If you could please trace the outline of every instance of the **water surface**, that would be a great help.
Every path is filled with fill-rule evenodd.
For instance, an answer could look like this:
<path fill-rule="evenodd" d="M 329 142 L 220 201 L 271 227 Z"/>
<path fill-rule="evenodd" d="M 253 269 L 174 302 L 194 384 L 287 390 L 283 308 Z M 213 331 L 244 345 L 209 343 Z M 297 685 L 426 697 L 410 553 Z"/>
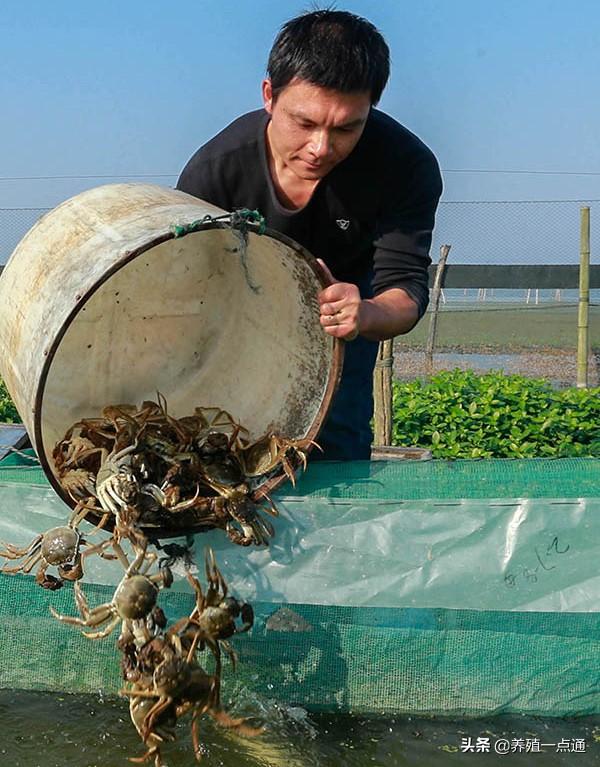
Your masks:
<path fill-rule="evenodd" d="M 556 720 L 514 716 L 462 721 L 405 717 L 367 719 L 363 717 L 308 714 L 304 709 L 285 707 L 272 700 L 245 699 L 243 695 L 232 705 L 233 713 L 249 715 L 266 725 L 266 734 L 258 738 L 243 738 L 216 726 L 209 720 L 202 720 L 201 731 L 204 748 L 203 767 L 375 767 L 474 765 L 539 765 L 545 767 L 564 765 L 590 767 L 600 762 L 600 717 L 571 720 Z M 129 757 L 141 756 L 144 750 L 130 723 L 126 702 L 119 699 L 104 699 L 100 696 L 72 696 L 0 690 L 0 766 L 15 767 L 127 767 Z M 170 767 L 190 767 L 194 762 L 189 735 L 189 722 L 185 720 L 178 724 L 178 741 L 164 748 L 164 764 Z M 505 754 L 493 753 L 499 743 L 509 751 Z"/>

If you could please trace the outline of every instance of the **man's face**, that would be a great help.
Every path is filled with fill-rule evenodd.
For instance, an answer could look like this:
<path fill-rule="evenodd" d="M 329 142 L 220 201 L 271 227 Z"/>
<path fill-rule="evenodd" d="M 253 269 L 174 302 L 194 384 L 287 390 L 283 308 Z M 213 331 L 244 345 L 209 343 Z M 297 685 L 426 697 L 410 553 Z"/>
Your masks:
<path fill-rule="evenodd" d="M 320 180 L 352 152 L 362 134 L 370 109 L 370 94 L 366 92 L 343 93 L 323 88 L 299 79 L 293 79 L 274 99 L 270 80 L 263 81 L 263 95 L 265 109 L 271 116 L 267 131 L 269 145 L 275 159 L 302 180 Z"/>

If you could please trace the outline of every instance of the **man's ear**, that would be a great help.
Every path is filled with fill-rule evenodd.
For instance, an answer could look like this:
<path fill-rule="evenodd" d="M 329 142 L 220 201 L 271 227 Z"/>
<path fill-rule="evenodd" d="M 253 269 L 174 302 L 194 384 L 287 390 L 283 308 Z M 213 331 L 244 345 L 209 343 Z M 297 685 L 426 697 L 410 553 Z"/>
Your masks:
<path fill-rule="evenodd" d="M 273 96 L 272 89 L 272 85 L 270 79 L 265 79 L 262 83 L 262 92 L 264 107 L 268 114 L 272 114 Z"/>

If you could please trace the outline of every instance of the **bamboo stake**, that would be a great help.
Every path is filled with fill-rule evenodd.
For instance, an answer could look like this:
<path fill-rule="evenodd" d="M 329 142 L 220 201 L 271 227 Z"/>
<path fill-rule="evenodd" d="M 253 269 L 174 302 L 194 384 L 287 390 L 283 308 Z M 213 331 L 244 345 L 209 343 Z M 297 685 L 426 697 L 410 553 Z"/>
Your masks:
<path fill-rule="evenodd" d="M 577 359 L 577 388 L 588 388 L 588 363 L 589 341 L 588 335 L 589 313 L 589 275 L 590 253 L 590 207 L 582 207 L 580 213 L 580 262 L 579 285 L 578 330 Z"/>
<path fill-rule="evenodd" d="M 431 297 L 431 315 L 429 331 L 426 347 L 426 369 L 429 376 L 433 371 L 433 351 L 435 343 L 440 296 L 442 285 L 443 276 L 447 259 L 451 246 L 449 245 L 442 245 L 440 249 L 440 258 L 437 265 Z"/>
<path fill-rule="evenodd" d="M 380 342 L 374 373 L 374 446 L 391 446 L 392 430 L 392 381 L 393 359 L 393 339 Z"/>

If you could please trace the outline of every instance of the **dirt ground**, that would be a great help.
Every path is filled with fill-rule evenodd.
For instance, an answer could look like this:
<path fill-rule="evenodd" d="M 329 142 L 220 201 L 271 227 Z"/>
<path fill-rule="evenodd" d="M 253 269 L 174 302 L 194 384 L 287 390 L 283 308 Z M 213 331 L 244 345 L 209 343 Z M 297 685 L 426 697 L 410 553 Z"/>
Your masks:
<path fill-rule="evenodd" d="M 457 369 L 471 369 L 479 373 L 483 373 L 493 370 L 501 370 L 508 374 L 517 374 L 534 378 L 546 378 L 559 388 L 563 388 L 576 385 L 577 377 L 577 366 L 576 353 L 572 350 L 553 349 L 502 353 L 488 351 L 477 351 L 460 349 L 438 351 L 433 358 L 433 372 Z M 394 377 L 401 380 L 410 380 L 428 375 L 427 360 L 424 352 L 415 350 L 394 349 Z M 600 386 L 600 352 L 590 353 L 588 365 L 588 386 L 595 387 Z"/>

